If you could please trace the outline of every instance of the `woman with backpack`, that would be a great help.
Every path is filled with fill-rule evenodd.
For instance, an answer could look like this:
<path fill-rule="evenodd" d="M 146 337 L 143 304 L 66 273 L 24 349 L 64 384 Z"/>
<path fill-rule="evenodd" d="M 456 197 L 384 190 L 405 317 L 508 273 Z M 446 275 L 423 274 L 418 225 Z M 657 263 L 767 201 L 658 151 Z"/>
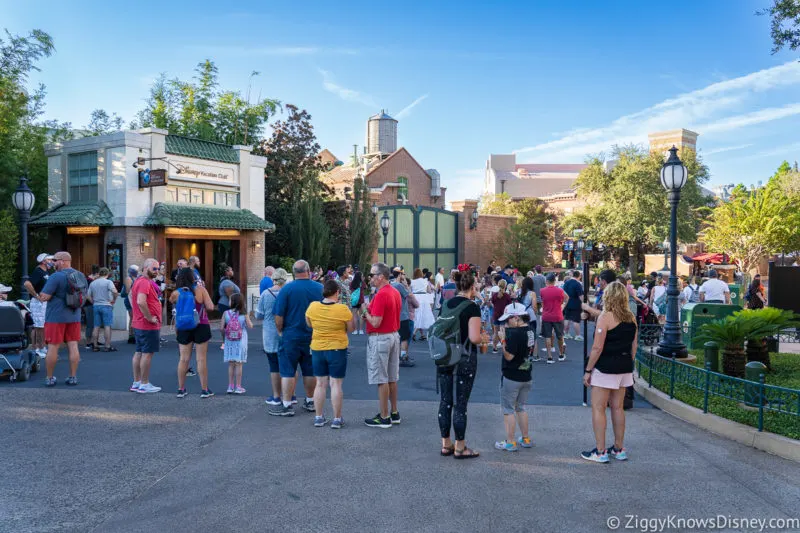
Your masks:
<path fill-rule="evenodd" d="M 349 287 L 350 288 L 351 306 L 355 319 L 355 329 L 353 333 L 355 335 L 365 335 L 365 328 L 364 319 L 358 311 L 365 302 L 365 296 L 368 290 L 368 288 L 363 279 L 362 271 L 358 270 L 354 274 Z"/>
<path fill-rule="evenodd" d="M 440 401 L 438 417 L 442 441 L 441 456 L 452 456 L 456 459 L 467 459 L 479 457 L 479 453 L 467 447 L 465 441 L 465 436 L 467 421 L 467 406 L 475 378 L 477 367 L 477 347 L 481 342 L 481 312 L 479 306 L 474 303 L 476 289 L 474 276 L 468 267 L 464 270 L 455 272 L 452 277 L 457 287 L 457 295 L 442 303 L 442 314 L 438 320 L 446 319 L 450 312 L 454 312 L 460 307 L 458 314 L 460 338 L 464 344 L 464 352 L 457 364 L 437 367 L 437 379 L 440 391 Z M 451 438 L 451 427 L 455 434 L 455 444 Z"/>
<path fill-rule="evenodd" d="M 240 293 L 230 294 L 230 309 L 223 314 L 222 321 L 222 330 L 225 341 L 224 356 L 224 362 L 229 362 L 229 385 L 226 394 L 243 394 L 247 391 L 242 387 L 242 380 L 243 364 L 247 362 L 248 342 L 247 328 L 253 328 L 252 323 L 244 307 L 244 299 Z"/>
<path fill-rule="evenodd" d="M 170 296 L 170 303 L 174 306 L 176 313 L 175 317 L 176 339 L 179 345 L 179 351 L 180 357 L 177 369 L 178 381 L 178 387 L 177 398 L 184 398 L 187 394 L 185 382 L 193 347 L 196 351 L 197 369 L 201 385 L 201 398 L 206 398 L 214 396 L 208 386 L 207 355 L 208 343 L 211 338 L 211 330 L 207 312 L 214 309 L 213 301 L 204 286 L 196 283 L 194 271 L 188 267 L 179 269 L 176 280 L 176 288 Z"/>

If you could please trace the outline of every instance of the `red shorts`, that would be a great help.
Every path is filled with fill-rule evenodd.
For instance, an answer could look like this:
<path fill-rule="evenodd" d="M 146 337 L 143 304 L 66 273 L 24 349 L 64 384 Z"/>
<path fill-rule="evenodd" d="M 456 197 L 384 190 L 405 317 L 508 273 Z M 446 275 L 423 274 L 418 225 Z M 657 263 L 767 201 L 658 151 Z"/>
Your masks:
<path fill-rule="evenodd" d="M 48 345 L 53 344 L 57 345 L 66 342 L 78 342 L 81 337 L 81 326 L 80 322 L 68 323 L 48 323 L 46 322 L 44 327 L 45 341 Z"/>

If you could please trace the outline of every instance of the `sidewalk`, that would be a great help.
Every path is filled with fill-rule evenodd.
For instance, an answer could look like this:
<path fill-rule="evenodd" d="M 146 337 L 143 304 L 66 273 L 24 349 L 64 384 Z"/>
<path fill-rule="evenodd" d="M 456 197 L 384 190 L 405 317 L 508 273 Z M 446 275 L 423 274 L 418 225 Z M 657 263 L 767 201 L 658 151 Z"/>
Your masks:
<path fill-rule="evenodd" d="M 798 517 L 800 465 L 721 439 L 654 409 L 634 410 L 627 415 L 629 461 L 602 465 L 582 461 L 577 453 L 593 445 L 588 408 L 537 406 L 530 408 L 535 448 L 512 453 L 493 450 L 493 442 L 503 435 L 498 405 L 470 404 L 467 440 L 483 456 L 465 462 L 439 456 L 437 402 L 401 402 L 402 424 L 386 430 L 367 428 L 360 419 L 375 413 L 376 401 L 345 400 L 345 429 L 313 428 L 311 413 L 300 412 L 293 418 L 269 417 L 260 398 L 221 396 L 206 401 L 195 395 L 179 401 L 171 395 L 150 395 L 70 389 L 24 389 L 0 388 L 5 417 L 2 438 L 5 444 L 26 442 L 25 453 L 8 454 L 5 466 L 9 475 L 0 477 L 0 519 L 9 531 L 181 531 L 187 529 L 209 531 L 335 531 L 406 532 L 538 531 L 605 532 L 608 516 L 638 515 L 643 518 L 726 516 L 774 518 Z M 45 505 L 31 505 L 31 494 Z"/>

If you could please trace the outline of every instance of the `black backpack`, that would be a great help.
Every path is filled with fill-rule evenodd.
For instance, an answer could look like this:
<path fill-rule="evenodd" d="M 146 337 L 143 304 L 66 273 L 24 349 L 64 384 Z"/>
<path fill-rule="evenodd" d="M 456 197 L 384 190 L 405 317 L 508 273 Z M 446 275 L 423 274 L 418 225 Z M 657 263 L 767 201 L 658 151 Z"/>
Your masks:
<path fill-rule="evenodd" d="M 86 301 L 88 286 L 86 277 L 79 271 L 73 269 L 66 273 L 67 283 L 65 302 L 68 308 L 74 309 L 78 309 L 82 308 Z"/>

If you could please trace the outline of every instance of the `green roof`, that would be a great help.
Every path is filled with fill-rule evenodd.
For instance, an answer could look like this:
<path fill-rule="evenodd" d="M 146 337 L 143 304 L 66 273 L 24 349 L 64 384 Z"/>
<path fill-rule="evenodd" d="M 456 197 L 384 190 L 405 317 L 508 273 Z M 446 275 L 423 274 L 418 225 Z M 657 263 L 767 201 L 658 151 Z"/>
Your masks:
<path fill-rule="evenodd" d="M 239 163 L 239 156 L 238 151 L 233 149 L 230 145 L 209 141 L 174 135 L 166 135 L 165 150 L 169 154 L 182 155 L 202 159 L 218 161 L 235 164 Z"/>
<path fill-rule="evenodd" d="M 104 201 L 97 201 L 83 202 L 59 203 L 46 211 L 31 218 L 30 225 L 36 227 L 59 226 L 113 226 L 113 214 Z"/>
<path fill-rule="evenodd" d="M 245 209 L 236 209 L 173 203 L 159 203 L 155 204 L 151 214 L 144 223 L 144 226 L 155 227 L 172 227 L 245 230 L 273 232 L 275 228 L 274 224 L 261 219 L 250 211 Z"/>

